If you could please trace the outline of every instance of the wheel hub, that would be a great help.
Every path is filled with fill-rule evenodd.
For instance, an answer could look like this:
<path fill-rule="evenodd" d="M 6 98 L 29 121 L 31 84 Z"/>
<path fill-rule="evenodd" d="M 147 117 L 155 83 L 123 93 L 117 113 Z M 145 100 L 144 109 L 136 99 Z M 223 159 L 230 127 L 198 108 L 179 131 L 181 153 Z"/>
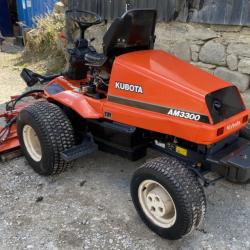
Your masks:
<path fill-rule="evenodd" d="M 39 162 L 42 158 L 42 151 L 40 142 L 38 137 L 34 129 L 29 125 L 25 125 L 23 129 L 23 138 L 26 149 L 28 152 L 30 156 L 34 161 Z"/>
<path fill-rule="evenodd" d="M 163 186 L 157 182 L 152 180 L 144 180 L 139 187 L 138 193 L 141 206 L 145 214 L 157 225 L 161 227 L 168 228 L 174 224 L 176 220 L 176 210 L 174 202 L 167 190 Z"/>

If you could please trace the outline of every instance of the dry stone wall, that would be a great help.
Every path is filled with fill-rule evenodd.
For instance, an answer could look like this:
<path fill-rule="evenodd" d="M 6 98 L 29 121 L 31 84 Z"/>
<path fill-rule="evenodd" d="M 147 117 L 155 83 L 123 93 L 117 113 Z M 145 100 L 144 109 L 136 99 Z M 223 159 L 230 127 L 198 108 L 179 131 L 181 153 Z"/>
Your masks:
<path fill-rule="evenodd" d="M 156 30 L 157 39 L 156 44 L 156 48 L 163 49 L 192 64 L 212 74 L 231 82 L 238 87 L 241 92 L 245 92 L 249 88 L 250 82 L 250 27 L 215 25 L 190 24 L 175 22 L 169 23 L 158 23 Z"/>
<path fill-rule="evenodd" d="M 156 34 L 157 38 L 155 48 L 165 50 L 186 61 L 212 74 L 232 83 L 237 86 L 242 93 L 249 89 L 250 85 L 250 27 L 223 25 L 212 25 L 189 23 L 185 23 L 173 21 L 169 23 L 158 23 L 156 29 Z M 88 38 L 95 36 L 96 40 L 93 44 L 100 53 L 102 50 L 102 38 L 110 23 L 106 26 L 96 26 L 89 29 L 86 34 Z M 67 22 L 66 34 L 70 45 L 78 34 L 74 29 L 70 22 Z M 64 5 L 68 6 L 68 0 L 64 0 L 62 5 L 60 2 L 56 5 L 57 11 L 61 13 Z"/>
<path fill-rule="evenodd" d="M 165 50 L 186 61 L 210 73 L 234 84 L 243 93 L 249 89 L 250 85 L 250 27 L 239 26 L 221 25 L 198 24 L 192 23 L 185 23 L 173 21 L 169 23 L 158 23 L 156 29 L 157 38 L 155 48 L 161 49 Z M 87 31 L 87 37 L 96 37 L 96 40 L 93 44 L 101 53 L 102 49 L 102 38 L 107 28 L 106 26 L 96 26 Z M 67 25 L 66 31 L 68 39 L 72 43 L 75 36 L 73 27 L 66 21 Z M 63 4 L 59 3 L 58 8 L 60 13 L 63 5 L 68 6 L 68 0 L 62 0 Z M 194 1 L 198 4 L 199 1 Z"/>
<path fill-rule="evenodd" d="M 204 25 L 198 24 L 189 24 L 177 22 L 172 22 L 170 23 L 158 23 L 156 29 L 156 35 L 157 37 L 155 47 L 157 49 L 163 49 L 188 62 L 212 74 L 232 83 L 237 86 L 242 93 L 250 88 L 250 28 L 245 27 L 233 26 Z M 110 24 L 107 26 L 96 26 L 89 29 L 86 34 L 88 38 L 96 37 L 96 41 L 93 44 L 99 52 L 102 52 L 102 38 Z M 69 31 L 68 38 L 73 41 L 78 34 L 78 32 L 72 32 L 72 27 L 67 29 Z"/>

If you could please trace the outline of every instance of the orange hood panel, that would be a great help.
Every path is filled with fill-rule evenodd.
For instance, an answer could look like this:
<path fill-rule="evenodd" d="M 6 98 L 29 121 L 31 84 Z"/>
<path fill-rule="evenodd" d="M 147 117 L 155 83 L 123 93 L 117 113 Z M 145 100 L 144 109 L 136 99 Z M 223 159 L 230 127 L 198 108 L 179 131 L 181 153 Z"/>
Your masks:
<path fill-rule="evenodd" d="M 158 76 L 162 78 L 162 81 L 171 82 L 186 91 L 195 92 L 204 96 L 207 94 L 222 88 L 230 86 L 230 84 L 190 64 L 166 52 L 159 50 L 151 50 L 149 51 L 142 51 L 130 53 L 118 57 L 116 63 L 129 67 L 136 71 L 141 71 L 141 72 L 149 75 L 154 78 Z"/>
<path fill-rule="evenodd" d="M 190 111 L 209 115 L 205 101 L 205 96 L 214 91 L 232 85 L 188 63 L 183 61 L 168 53 L 158 50 L 149 50 L 145 51 L 133 52 L 117 57 L 114 63 L 111 76 L 109 91 L 109 96 L 116 96 L 152 104 Z M 121 83 L 130 84 L 142 87 L 143 93 L 132 91 L 125 91 L 117 88 L 117 82 Z"/>

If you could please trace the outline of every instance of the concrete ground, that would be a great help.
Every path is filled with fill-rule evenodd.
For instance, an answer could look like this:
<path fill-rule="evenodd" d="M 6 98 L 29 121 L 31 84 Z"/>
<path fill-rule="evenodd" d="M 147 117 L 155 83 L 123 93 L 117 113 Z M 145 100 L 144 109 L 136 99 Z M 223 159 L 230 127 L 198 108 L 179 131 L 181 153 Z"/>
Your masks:
<path fill-rule="evenodd" d="M 132 162 L 114 155 L 98 152 L 96 154 L 77 161 L 75 167 L 60 176 L 45 178 L 38 175 L 30 168 L 23 157 L 4 163 L 0 163 L 0 249 L 6 250 L 11 249 L 63 249 L 67 250 L 74 249 L 129 249 L 133 250 L 142 249 L 191 249 L 216 249 L 220 250 L 227 249 L 250 249 L 250 185 L 233 185 L 223 180 L 206 189 L 208 208 L 206 219 L 200 229 L 178 241 L 168 241 L 162 239 L 150 231 L 141 221 L 137 215 L 132 203 L 129 190 L 130 179 L 135 169 L 146 161 L 146 158 L 136 162 Z M 10 95 L 16 94 L 24 90 L 25 86 L 19 76 L 20 70 L 18 63 L 18 48 L 14 54 L 0 52 L 0 100 L 2 108 Z M 156 156 L 154 152 L 149 152 L 147 159 Z"/>

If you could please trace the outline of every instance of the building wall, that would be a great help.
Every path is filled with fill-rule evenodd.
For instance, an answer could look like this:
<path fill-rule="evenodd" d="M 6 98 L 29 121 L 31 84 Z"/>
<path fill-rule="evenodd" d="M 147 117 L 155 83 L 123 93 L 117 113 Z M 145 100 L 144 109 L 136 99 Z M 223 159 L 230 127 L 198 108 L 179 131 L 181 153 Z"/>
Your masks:
<path fill-rule="evenodd" d="M 157 38 L 155 46 L 156 49 L 162 49 L 169 52 L 186 61 L 208 72 L 235 84 L 242 93 L 247 91 L 249 89 L 250 81 L 250 27 L 243 25 L 238 26 L 234 25 L 223 25 L 188 23 L 176 21 L 172 21 L 170 22 L 160 22 L 157 24 L 156 31 Z M 107 28 L 106 26 L 97 26 L 90 29 L 87 33 L 90 37 L 98 37 L 94 44 L 101 51 L 102 38 Z M 98 1 L 92 1 L 92 5 L 84 5 L 89 3 L 89 0 L 81 0 L 79 5 L 75 8 L 84 8 L 94 10 L 95 5 Z M 203 3 L 201 10 L 208 1 L 194 0 L 192 4 L 189 8 L 194 7 L 198 8 L 199 4 Z M 181 2 L 173 0 L 175 4 L 178 2 L 180 6 L 176 5 L 173 5 L 173 9 L 181 9 Z M 70 36 L 73 40 L 74 34 L 69 25 L 68 32 Z M 65 1 L 71 3 L 79 0 L 66 0 Z M 121 8 L 117 8 L 117 14 L 121 12 Z M 241 9 L 242 5 L 238 5 L 238 12 Z M 218 2 L 223 2 L 224 0 L 219 1 L 212 1 L 216 4 Z M 235 0 L 230 0 L 232 7 Z M 154 1 L 143 1 L 151 4 Z M 236 0 L 240 4 L 242 0 Z M 99 11 L 101 7 L 99 4 Z M 137 1 L 129 1 L 133 2 Z"/>
<path fill-rule="evenodd" d="M 249 89 L 250 81 L 250 27 L 215 25 L 209 25 L 189 23 L 174 22 L 164 23 L 161 22 L 157 24 L 156 31 L 157 40 L 156 41 L 155 48 L 165 50 L 186 61 L 208 72 L 235 84 L 242 93 Z M 97 26 L 89 29 L 86 34 L 89 38 L 95 37 L 97 38 L 93 45 L 101 52 L 102 50 L 102 38 L 108 26 Z M 77 32 L 73 34 L 77 37 Z"/>
<path fill-rule="evenodd" d="M 37 0 L 17 0 L 18 17 L 19 21 L 26 25 L 27 27 L 31 27 L 35 25 L 35 17 L 42 16 L 43 16 L 47 13 L 52 11 L 55 3 L 58 1 L 56 0 L 45 0 L 41 1 Z"/>
<path fill-rule="evenodd" d="M 215 24 L 247 25 L 250 25 L 250 0 L 67 0 L 70 9 L 91 10 L 97 12 L 105 18 L 111 19 L 121 15 L 126 9 L 141 8 L 153 8 L 158 10 L 158 21 L 164 21 L 177 20 L 185 22 L 191 22 Z"/>
<path fill-rule="evenodd" d="M 176 22 L 167 23 L 158 23 L 156 31 L 157 39 L 156 44 L 156 48 L 162 49 L 168 51 L 173 54 L 208 72 L 233 83 L 238 87 L 241 92 L 245 92 L 249 88 L 250 68 L 250 27 L 216 25 L 205 25 L 192 23 L 188 24 Z"/>

